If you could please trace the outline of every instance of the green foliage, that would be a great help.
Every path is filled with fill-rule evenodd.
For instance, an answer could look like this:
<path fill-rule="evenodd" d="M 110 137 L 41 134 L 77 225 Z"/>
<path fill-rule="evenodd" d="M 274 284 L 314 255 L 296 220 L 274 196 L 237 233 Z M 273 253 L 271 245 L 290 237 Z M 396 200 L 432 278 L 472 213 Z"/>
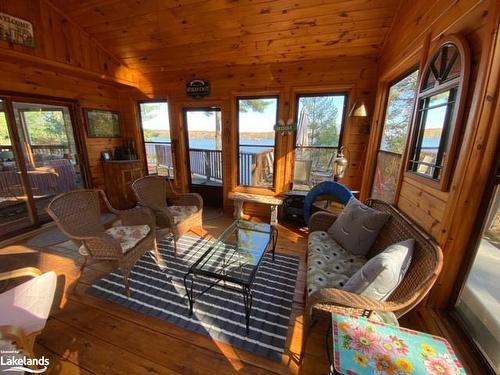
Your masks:
<path fill-rule="evenodd" d="M 141 118 L 143 122 L 146 122 L 153 119 L 159 115 L 161 110 L 161 106 L 166 104 L 162 102 L 158 103 L 152 103 L 154 102 L 150 103 L 141 103 L 140 110 L 141 108 Z"/>
<path fill-rule="evenodd" d="M 51 144 L 60 145 L 68 143 L 63 114 L 61 111 L 27 111 L 24 112 L 30 143 L 33 145 L 46 145 Z"/>
<path fill-rule="evenodd" d="M 334 101 L 335 97 L 331 96 L 320 96 L 316 97 L 300 97 L 300 103 L 301 109 L 305 110 L 307 114 L 308 127 L 309 131 L 309 143 L 313 146 L 337 146 L 339 142 L 339 130 L 341 126 L 337 106 Z"/>
<path fill-rule="evenodd" d="M 9 133 L 6 120 L 5 114 L 4 112 L 0 112 L 0 145 L 11 145 L 11 142 Z"/>
<path fill-rule="evenodd" d="M 242 113 L 246 113 L 250 111 L 254 112 L 263 113 L 268 106 L 272 103 L 272 101 L 264 99 L 243 99 L 239 100 L 239 111 Z"/>
<path fill-rule="evenodd" d="M 416 91 L 418 72 L 417 70 L 402 80 L 390 87 L 384 131 L 381 148 L 384 150 L 401 154 L 403 153 L 405 147 L 408 129 L 411 119 Z"/>

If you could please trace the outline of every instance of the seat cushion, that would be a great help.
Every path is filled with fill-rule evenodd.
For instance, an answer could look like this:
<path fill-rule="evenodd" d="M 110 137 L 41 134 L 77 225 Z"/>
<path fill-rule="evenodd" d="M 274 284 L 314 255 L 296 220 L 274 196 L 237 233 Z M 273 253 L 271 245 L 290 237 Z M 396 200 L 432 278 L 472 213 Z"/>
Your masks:
<path fill-rule="evenodd" d="M 0 326 L 5 325 L 11 325 L 21 327 L 26 335 L 41 331 L 44 327 L 51 309 L 57 283 L 57 276 L 55 272 L 50 271 L 21 284 L 1 294 L 0 295 Z"/>
<path fill-rule="evenodd" d="M 411 263 L 415 241 L 412 238 L 389 246 L 382 252 L 369 260 L 348 280 L 343 289 L 350 292 L 366 296 L 379 301 L 385 301 L 397 287 L 403 279 Z"/>
<path fill-rule="evenodd" d="M 352 275 L 366 263 L 366 258 L 361 256 L 357 256 L 344 249 L 335 241 L 330 236 L 327 232 L 321 231 L 315 231 L 310 234 L 308 240 L 308 258 L 307 285 L 308 295 L 320 289 L 329 287 L 341 289 Z"/>
<path fill-rule="evenodd" d="M 198 211 L 198 207 L 196 206 L 168 206 L 167 209 L 170 213 L 170 214 L 174 216 L 174 223 L 177 224 L 183 221 L 189 217 L 190 216 Z"/>
<path fill-rule="evenodd" d="M 132 226 L 118 226 L 109 228 L 104 232 L 106 233 L 118 241 L 119 241 L 122 248 L 123 253 L 125 253 L 129 250 L 136 246 L 138 242 L 145 238 L 150 232 L 150 227 L 147 225 L 134 225 Z"/>
<path fill-rule="evenodd" d="M 342 212 L 328 230 L 328 232 L 336 242 L 337 242 L 345 249 L 355 255 L 367 255 L 377 237 L 379 232 L 389 218 L 389 214 L 376 210 L 365 205 L 355 198 L 351 198 Z"/>

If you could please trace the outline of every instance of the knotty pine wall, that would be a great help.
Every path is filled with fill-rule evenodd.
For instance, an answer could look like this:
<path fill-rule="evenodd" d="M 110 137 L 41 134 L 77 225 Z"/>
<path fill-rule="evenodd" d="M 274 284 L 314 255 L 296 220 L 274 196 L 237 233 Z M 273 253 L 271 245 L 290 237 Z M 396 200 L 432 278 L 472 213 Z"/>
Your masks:
<path fill-rule="evenodd" d="M 399 194 L 396 199 L 396 205 L 414 220 L 442 246 L 445 257 L 445 264 L 441 277 L 430 298 L 433 306 L 444 307 L 453 302 L 454 285 L 459 285 L 459 269 L 464 269 L 472 230 L 475 222 L 482 190 L 486 184 L 488 173 L 479 173 L 490 166 L 498 136 L 488 139 L 491 144 L 487 147 L 488 138 L 474 138 L 475 134 L 481 131 L 498 135 L 499 124 L 480 116 L 491 111 L 498 95 L 498 78 L 491 74 L 495 67 L 492 56 L 498 43 L 499 2 L 493 1 L 463 0 L 457 1 L 447 0 L 435 2 L 404 0 L 387 39 L 380 58 L 378 88 L 371 134 L 368 150 L 369 155 L 376 155 L 379 146 L 384 117 L 387 90 L 391 82 L 401 77 L 418 64 L 423 65 L 427 55 L 439 45 L 443 35 L 457 33 L 465 36 L 471 50 L 472 68 L 467 99 L 467 105 L 461 131 L 462 136 L 459 154 L 455 162 L 455 171 L 449 191 L 441 191 L 436 187 L 425 184 L 410 174 L 403 175 Z M 361 198 L 367 198 L 371 191 L 376 159 L 369 157 L 366 164 L 361 194 Z M 461 231 L 462 241 L 457 241 L 458 222 L 469 223 Z M 463 194 L 465 187 L 476 185 L 474 193 Z"/>
<path fill-rule="evenodd" d="M 100 45 L 76 25 L 69 20 L 48 2 L 41 0 L 29 1 L 0 1 L 0 11 L 32 22 L 35 35 L 35 48 L 29 48 L 0 41 L 0 91 L 17 93 L 24 95 L 38 95 L 74 101 L 81 107 L 112 110 L 120 112 L 121 118 L 122 132 L 124 136 L 130 135 L 136 127 L 135 118 L 129 114 L 134 111 L 122 94 L 128 87 L 136 82 L 135 73 L 126 68 Z M 101 151 L 114 148 L 122 143 L 122 138 L 89 138 L 85 136 L 85 140 L 93 187 L 104 187 L 101 161 Z M 78 109 L 78 126 L 84 126 L 82 110 Z"/>
<path fill-rule="evenodd" d="M 286 120 L 295 117 L 296 95 L 300 93 L 348 92 L 348 109 L 357 101 L 364 100 L 371 111 L 376 88 L 377 74 L 377 60 L 372 58 L 340 58 L 334 59 L 275 64 L 269 64 L 182 70 L 144 74 L 138 83 L 141 89 L 149 98 L 168 98 L 173 131 L 172 136 L 177 145 L 184 145 L 185 141 L 183 118 L 182 114 L 185 107 L 200 107 L 214 105 L 222 108 L 223 125 L 224 187 L 225 207 L 232 207 L 232 202 L 227 199 L 227 193 L 232 190 L 238 190 L 236 170 L 237 150 L 236 97 L 242 96 L 268 94 L 279 95 L 280 114 L 279 118 Z M 350 161 L 348 172 L 342 182 L 356 190 L 360 188 L 369 130 L 367 119 L 347 117 L 343 137 L 343 144 L 347 147 Z M 276 191 L 248 189 L 265 194 L 279 194 L 289 189 L 293 175 L 293 161 L 294 135 L 280 134 L 277 139 L 276 150 Z M 185 83 L 195 77 L 211 81 L 211 95 L 207 98 L 200 100 L 189 99 L 185 94 Z M 187 190 L 187 171 L 182 167 L 186 161 L 186 154 L 177 146 L 176 156 L 179 163 L 177 183 L 181 190 Z M 252 211 L 249 206 L 249 213 L 264 213 L 266 208 Z"/>

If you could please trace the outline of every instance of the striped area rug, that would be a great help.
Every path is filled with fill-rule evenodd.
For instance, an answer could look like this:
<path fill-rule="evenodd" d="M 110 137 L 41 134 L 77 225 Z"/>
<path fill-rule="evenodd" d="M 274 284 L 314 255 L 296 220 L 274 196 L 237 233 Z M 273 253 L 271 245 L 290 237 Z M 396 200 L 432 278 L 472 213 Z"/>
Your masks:
<path fill-rule="evenodd" d="M 123 279 L 119 271 L 113 272 L 97 282 L 89 290 L 90 294 L 105 299 L 141 313 L 161 319 L 187 329 L 209 336 L 215 340 L 222 341 L 245 350 L 280 362 L 284 351 L 295 288 L 299 262 L 298 258 L 277 253 L 274 262 L 269 252 L 262 261 L 253 284 L 253 304 L 251 312 L 250 335 L 246 335 L 243 299 L 241 293 L 230 291 L 219 286 L 214 287 L 196 300 L 192 317 L 189 313 L 188 302 L 183 282 L 183 277 L 190 267 L 209 247 L 212 241 L 191 235 L 186 235 L 177 241 L 177 255 L 175 259 L 171 241 L 162 241 L 159 246 L 163 261 L 163 270 L 157 265 L 153 254 L 147 254 L 138 261 L 130 276 L 131 297 L 127 298 L 123 284 Z M 197 282 L 194 291 L 201 291 L 205 284 Z"/>

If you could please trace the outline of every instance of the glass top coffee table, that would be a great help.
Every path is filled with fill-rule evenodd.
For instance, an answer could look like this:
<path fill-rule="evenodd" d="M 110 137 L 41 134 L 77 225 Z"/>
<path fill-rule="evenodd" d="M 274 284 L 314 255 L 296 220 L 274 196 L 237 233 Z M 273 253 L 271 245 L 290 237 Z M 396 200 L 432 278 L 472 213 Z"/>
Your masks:
<path fill-rule="evenodd" d="M 249 332 L 250 315 L 252 304 L 252 287 L 254 279 L 263 258 L 268 250 L 272 250 L 272 256 L 274 261 L 275 250 L 277 239 L 277 231 L 275 227 L 269 224 L 254 223 L 242 220 L 236 220 L 228 227 L 210 247 L 190 268 L 184 277 L 184 284 L 189 302 L 190 314 L 192 314 L 195 301 L 214 286 L 218 285 L 230 290 L 235 290 L 242 293 L 244 302 L 247 335 Z M 197 293 L 193 291 L 194 282 L 205 285 L 203 290 Z"/>

